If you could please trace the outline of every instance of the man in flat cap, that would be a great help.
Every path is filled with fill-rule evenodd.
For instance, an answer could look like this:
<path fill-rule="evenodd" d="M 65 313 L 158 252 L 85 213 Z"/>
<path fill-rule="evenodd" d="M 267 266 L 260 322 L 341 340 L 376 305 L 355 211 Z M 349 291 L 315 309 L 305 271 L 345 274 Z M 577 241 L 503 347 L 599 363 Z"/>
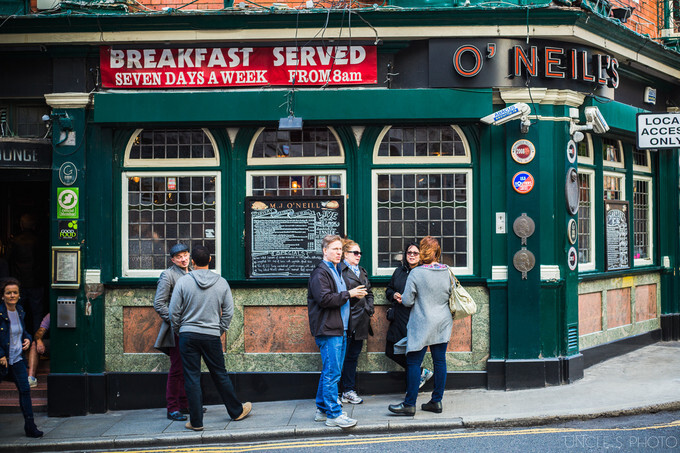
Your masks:
<path fill-rule="evenodd" d="M 188 405 L 184 385 L 184 377 L 178 337 L 173 332 L 170 325 L 169 310 L 169 304 L 176 282 L 189 271 L 189 266 L 191 259 L 188 246 L 179 242 L 170 249 L 170 258 L 173 264 L 160 275 L 154 300 L 154 308 L 162 319 L 162 323 L 154 347 L 169 355 L 170 363 L 166 388 L 167 418 L 176 421 L 184 421 L 188 418 L 183 414 L 188 412 Z"/>

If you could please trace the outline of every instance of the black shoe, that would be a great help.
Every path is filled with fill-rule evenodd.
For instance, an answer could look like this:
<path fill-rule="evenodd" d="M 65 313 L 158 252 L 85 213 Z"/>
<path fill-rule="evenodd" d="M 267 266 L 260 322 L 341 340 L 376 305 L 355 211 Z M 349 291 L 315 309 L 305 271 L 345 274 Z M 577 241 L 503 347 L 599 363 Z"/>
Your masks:
<path fill-rule="evenodd" d="M 26 436 L 32 438 L 38 438 L 42 437 L 44 433 L 38 429 L 33 420 L 34 419 L 26 419 L 24 428 Z"/>
<path fill-rule="evenodd" d="M 184 415 L 179 411 L 175 411 L 173 412 L 168 412 L 166 417 L 170 420 L 177 421 L 186 421 L 187 419 L 186 415 Z"/>
<path fill-rule="evenodd" d="M 427 411 L 429 411 L 435 413 L 442 413 L 442 403 L 440 402 L 434 402 L 430 400 L 428 403 L 423 403 L 421 406 L 422 410 Z"/>
<path fill-rule="evenodd" d="M 415 406 L 409 406 L 402 403 L 398 403 L 400 404 L 389 405 L 388 410 L 393 413 L 400 415 L 415 415 L 416 411 Z"/>
<path fill-rule="evenodd" d="M 183 408 L 178 412 L 181 412 L 183 414 L 188 414 L 190 413 L 188 408 Z M 207 412 L 207 408 L 205 407 L 203 407 L 203 413 L 205 413 Z"/>

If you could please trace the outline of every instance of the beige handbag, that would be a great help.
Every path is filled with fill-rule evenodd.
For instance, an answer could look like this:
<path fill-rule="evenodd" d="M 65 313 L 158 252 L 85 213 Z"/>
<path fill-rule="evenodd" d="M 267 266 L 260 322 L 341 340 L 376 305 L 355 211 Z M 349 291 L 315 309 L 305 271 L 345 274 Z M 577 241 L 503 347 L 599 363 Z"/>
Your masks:
<path fill-rule="evenodd" d="M 448 268 L 451 284 L 451 293 L 449 297 L 449 307 L 454 320 L 466 318 L 476 313 L 477 309 L 476 304 L 468 292 L 464 289 L 455 276 L 451 267 Z"/>

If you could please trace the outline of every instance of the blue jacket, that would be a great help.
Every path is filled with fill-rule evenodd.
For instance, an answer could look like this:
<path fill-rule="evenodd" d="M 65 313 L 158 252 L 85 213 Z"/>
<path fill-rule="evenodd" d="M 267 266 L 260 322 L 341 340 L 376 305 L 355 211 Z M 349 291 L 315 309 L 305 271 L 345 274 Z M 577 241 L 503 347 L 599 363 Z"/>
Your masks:
<path fill-rule="evenodd" d="M 5 357 L 9 360 L 10 336 L 10 322 L 7 308 L 4 303 L 0 302 L 0 357 Z M 32 342 L 32 338 L 26 330 L 24 321 L 25 313 L 23 309 L 20 305 L 16 305 L 16 309 L 19 315 L 20 322 L 22 327 L 22 342 L 25 338 Z"/>

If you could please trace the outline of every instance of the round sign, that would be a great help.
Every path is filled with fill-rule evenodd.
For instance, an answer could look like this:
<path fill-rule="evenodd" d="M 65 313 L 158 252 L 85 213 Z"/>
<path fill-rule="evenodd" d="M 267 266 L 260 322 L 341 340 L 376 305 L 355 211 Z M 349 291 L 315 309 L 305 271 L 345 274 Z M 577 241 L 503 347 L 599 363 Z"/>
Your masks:
<path fill-rule="evenodd" d="M 570 270 L 574 271 L 577 267 L 578 263 L 578 259 L 577 252 L 575 248 L 576 247 L 571 247 L 568 252 L 568 254 L 567 259 Z"/>
<path fill-rule="evenodd" d="M 78 204 L 78 196 L 76 192 L 72 189 L 67 189 L 69 190 L 64 190 L 59 193 L 57 202 L 61 208 L 67 210 L 75 208 Z"/>
<path fill-rule="evenodd" d="M 567 157 L 569 163 L 573 163 L 576 161 L 577 155 L 577 147 L 576 143 L 572 140 L 569 140 L 566 151 Z"/>
<path fill-rule="evenodd" d="M 522 139 L 517 141 L 512 145 L 511 152 L 512 158 L 518 163 L 522 164 L 526 164 L 530 162 L 534 159 L 535 155 L 535 148 L 532 142 L 528 140 Z"/>
<path fill-rule="evenodd" d="M 570 219 L 568 223 L 568 239 L 570 243 L 570 244 L 574 245 L 576 243 L 578 231 L 577 230 L 577 224 L 575 219 Z"/>
<path fill-rule="evenodd" d="M 65 162 L 60 166 L 59 173 L 59 178 L 63 185 L 69 186 L 75 183 L 77 179 L 77 169 L 75 165 L 71 162 Z"/>
<path fill-rule="evenodd" d="M 527 194 L 533 189 L 534 185 L 534 179 L 532 175 L 528 172 L 520 171 L 513 176 L 512 184 L 515 191 L 521 194 Z"/>

